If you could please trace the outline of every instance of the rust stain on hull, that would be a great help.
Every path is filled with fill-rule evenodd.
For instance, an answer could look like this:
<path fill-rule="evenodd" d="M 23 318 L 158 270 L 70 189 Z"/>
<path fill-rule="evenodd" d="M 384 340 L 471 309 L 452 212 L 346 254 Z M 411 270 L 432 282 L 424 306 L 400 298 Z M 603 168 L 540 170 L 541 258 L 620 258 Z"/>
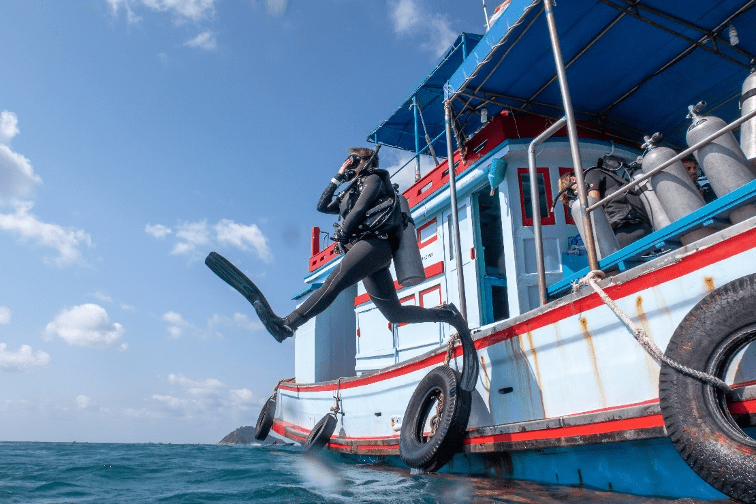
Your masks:
<path fill-rule="evenodd" d="M 536 374 L 536 377 L 539 388 L 540 388 L 542 383 L 539 366 L 538 359 L 538 354 L 535 348 L 532 337 L 532 333 L 529 331 L 525 334 L 533 357 L 534 365 L 534 370 Z"/>
<path fill-rule="evenodd" d="M 653 341 L 653 337 L 650 328 L 648 318 L 643 308 L 643 300 L 642 296 L 637 296 L 635 304 L 641 327 L 651 341 Z M 647 352 L 643 350 L 644 359 L 650 380 L 656 390 L 658 389 L 659 371 L 659 366 Z"/>
<path fill-rule="evenodd" d="M 481 366 L 480 367 L 483 375 L 484 381 L 484 388 L 485 390 L 490 392 L 490 380 L 487 367 L 486 368 L 485 357 L 482 355 L 480 355 L 480 362 Z"/>
<path fill-rule="evenodd" d="M 591 333 L 588 329 L 588 322 L 585 317 L 581 317 L 580 320 L 581 330 L 587 345 L 593 369 L 594 375 L 598 388 L 600 403 L 603 408 L 607 406 L 606 394 L 600 372 Z"/>
<path fill-rule="evenodd" d="M 709 276 L 705 276 L 707 277 L 704 277 L 704 285 L 707 291 L 712 292 L 715 288 L 714 281 L 713 277 Z"/>

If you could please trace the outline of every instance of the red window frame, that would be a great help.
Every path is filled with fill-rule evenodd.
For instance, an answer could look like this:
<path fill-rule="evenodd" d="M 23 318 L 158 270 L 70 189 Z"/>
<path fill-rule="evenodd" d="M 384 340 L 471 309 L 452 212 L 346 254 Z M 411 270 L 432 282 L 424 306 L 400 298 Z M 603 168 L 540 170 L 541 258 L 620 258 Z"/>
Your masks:
<path fill-rule="evenodd" d="M 416 229 L 417 236 L 419 248 L 422 248 L 436 241 L 438 237 L 438 231 L 437 218 L 435 217 L 421 226 Z M 421 231 L 433 224 L 436 224 L 436 233 L 431 237 L 424 241 L 421 241 Z"/>
<path fill-rule="evenodd" d="M 569 209 L 568 205 L 564 204 L 562 206 L 564 210 L 565 220 L 567 224 L 575 225 L 575 222 L 572 217 Z M 563 175 L 569 173 L 573 173 L 574 169 L 566 167 L 560 167 L 559 170 L 560 180 Z"/>
<path fill-rule="evenodd" d="M 537 173 L 542 175 L 544 179 L 545 192 L 547 207 L 549 213 L 547 217 L 541 216 L 541 225 L 555 225 L 555 213 L 551 209 L 553 202 L 553 198 L 551 192 L 551 185 L 549 171 L 547 167 L 536 168 Z M 533 226 L 533 219 L 526 217 L 525 202 L 525 197 L 524 199 L 522 176 L 523 174 L 527 175 L 529 170 L 526 168 L 518 168 L 517 172 L 519 188 L 522 220 L 524 226 Z"/>
<path fill-rule="evenodd" d="M 399 300 L 400 304 L 404 305 L 404 302 L 412 298 L 413 304 L 412 306 L 416 306 L 416 301 L 415 296 L 416 295 L 412 294 L 400 299 Z M 408 324 L 409 323 L 399 323 L 398 326 L 401 327 Z"/>
<path fill-rule="evenodd" d="M 439 306 L 443 304 L 443 298 L 440 283 L 433 286 L 423 290 L 419 292 L 419 302 L 421 307 L 425 307 L 424 302 L 423 304 L 424 295 L 438 289 Z"/>

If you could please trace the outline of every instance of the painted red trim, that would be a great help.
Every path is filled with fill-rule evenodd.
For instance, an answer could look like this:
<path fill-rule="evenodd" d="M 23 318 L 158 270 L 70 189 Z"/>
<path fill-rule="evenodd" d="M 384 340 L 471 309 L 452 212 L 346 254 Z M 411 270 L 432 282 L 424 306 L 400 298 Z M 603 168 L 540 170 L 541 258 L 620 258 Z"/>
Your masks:
<path fill-rule="evenodd" d="M 430 244 L 434 242 L 438 239 L 438 231 L 437 218 L 435 217 L 421 226 L 416 230 L 418 242 L 418 247 L 421 249 Z M 421 231 L 435 223 L 437 225 L 436 229 L 436 233 L 425 241 L 421 241 Z"/>
<path fill-rule="evenodd" d="M 538 174 L 543 175 L 544 179 L 545 193 L 548 212 L 548 216 L 541 216 L 541 225 L 555 225 L 555 213 L 551 210 L 553 201 L 551 193 L 551 186 L 549 170 L 547 167 L 536 168 Z M 533 226 L 533 219 L 526 217 L 525 195 L 523 189 L 523 175 L 528 175 L 529 171 L 528 168 L 517 168 L 517 175 L 519 187 L 521 211 L 523 226 Z"/>
<path fill-rule="evenodd" d="M 569 208 L 566 204 L 562 205 L 564 211 L 565 221 L 568 224 L 575 225 L 575 222 L 570 213 Z M 567 167 L 560 167 L 559 170 L 560 180 L 563 175 L 569 173 L 573 173 L 575 169 Z"/>
<path fill-rule="evenodd" d="M 439 293 L 439 298 L 441 302 L 438 306 L 443 303 L 443 298 L 440 284 L 437 284 L 429 288 L 423 290 L 419 292 L 419 302 L 421 307 L 425 307 L 423 300 L 424 295 L 437 290 Z"/>
<path fill-rule="evenodd" d="M 756 399 L 746 400 L 746 401 L 730 403 L 728 404 L 728 408 L 731 414 L 736 415 L 745 415 L 747 414 L 752 415 L 756 414 Z"/>
<path fill-rule="evenodd" d="M 416 305 L 415 295 L 414 293 L 410 295 L 399 299 L 400 304 L 404 305 L 406 300 L 412 299 L 413 303 L 412 302 L 412 306 Z M 399 323 L 398 326 L 401 327 L 406 325 L 409 323 Z"/>
<path fill-rule="evenodd" d="M 426 280 L 434 277 L 443 273 L 444 271 L 444 264 L 443 260 L 429 266 L 424 269 Z M 363 294 L 356 296 L 354 301 L 355 307 L 370 301 L 369 295 L 367 293 L 363 293 Z M 394 286 L 397 291 L 404 289 L 395 279 Z"/>
<path fill-rule="evenodd" d="M 756 248 L 756 227 L 716 244 L 679 258 L 679 261 L 656 270 L 647 272 L 643 275 L 621 284 L 607 286 L 605 291 L 612 299 L 617 300 L 675 279 L 748 250 Z M 560 321 L 580 313 L 586 312 L 603 304 L 598 294 L 594 293 L 577 300 L 557 306 L 539 315 L 475 341 L 476 349 L 485 348 L 516 336 Z M 341 381 L 341 389 L 358 387 L 391 379 L 443 362 L 445 355 L 445 349 L 439 349 L 438 353 L 421 360 L 363 378 L 350 379 Z M 289 386 L 281 383 L 280 389 L 311 392 L 336 390 L 336 384 Z M 461 347 L 456 346 L 452 358 L 461 355 Z"/>

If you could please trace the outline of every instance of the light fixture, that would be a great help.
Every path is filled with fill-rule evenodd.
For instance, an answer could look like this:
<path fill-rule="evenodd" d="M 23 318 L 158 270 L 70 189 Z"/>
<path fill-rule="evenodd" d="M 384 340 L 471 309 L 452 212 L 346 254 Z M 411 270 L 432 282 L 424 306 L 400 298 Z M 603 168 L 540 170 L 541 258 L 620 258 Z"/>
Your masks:
<path fill-rule="evenodd" d="M 484 124 L 488 122 L 488 112 L 486 106 L 482 107 L 480 111 L 481 121 Z"/>
<path fill-rule="evenodd" d="M 731 46 L 736 46 L 739 42 L 738 32 L 732 23 L 729 23 L 728 28 L 729 41 Z"/>

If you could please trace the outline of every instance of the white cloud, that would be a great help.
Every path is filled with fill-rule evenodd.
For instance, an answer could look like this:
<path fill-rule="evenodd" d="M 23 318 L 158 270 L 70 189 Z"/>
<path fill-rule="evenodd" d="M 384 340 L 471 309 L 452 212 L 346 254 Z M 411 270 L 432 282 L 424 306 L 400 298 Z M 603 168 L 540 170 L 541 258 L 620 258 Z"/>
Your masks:
<path fill-rule="evenodd" d="M 116 18 L 122 9 L 126 12 L 128 23 L 135 23 L 142 19 L 135 14 L 135 9 L 142 7 L 155 12 L 163 12 L 171 14 L 177 22 L 192 21 L 197 22 L 212 17 L 215 10 L 215 0 L 106 0 L 111 10 L 111 14 Z"/>
<path fill-rule="evenodd" d="M 30 212 L 33 206 L 32 202 L 25 202 L 16 204 L 14 213 L 6 214 L 0 214 L 0 230 L 4 230 L 13 234 L 23 241 L 30 241 L 41 246 L 53 249 L 58 253 L 58 257 L 54 258 L 52 262 L 59 266 L 62 266 L 82 261 L 80 248 L 83 244 L 91 248 L 92 242 L 90 235 L 82 230 L 44 222 Z"/>
<path fill-rule="evenodd" d="M 196 332 L 196 329 L 194 325 L 184 320 L 181 314 L 171 311 L 170 311 L 163 314 L 162 319 L 170 324 L 167 329 L 171 338 L 176 339 L 182 336 L 184 332 L 188 329 Z"/>
<path fill-rule="evenodd" d="M 145 227 L 145 232 L 150 235 L 156 238 L 162 238 L 167 235 L 172 233 L 172 230 L 168 227 L 160 224 L 152 225 L 148 223 Z"/>
<path fill-rule="evenodd" d="M 19 133 L 18 122 L 16 114 L 5 110 L 0 113 L 0 182 L 0 203 L 6 204 L 20 198 L 26 197 L 36 186 L 42 183 L 41 179 L 34 171 L 30 161 L 24 156 L 13 151 L 10 146 L 10 140 Z"/>
<path fill-rule="evenodd" d="M 6 343 L 0 343 L 0 369 L 5 369 L 18 371 L 25 370 L 36 367 L 45 367 L 50 361 L 50 355 L 41 351 L 34 352 L 31 346 L 27 345 L 22 345 L 17 352 L 8 351 Z"/>
<path fill-rule="evenodd" d="M 274 258 L 268 244 L 268 239 L 256 224 L 241 224 L 229 219 L 222 219 L 212 226 L 206 220 L 191 222 L 181 222 L 176 226 L 175 237 L 175 242 L 170 252 L 171 255 L 187 255 L 193 260 L 202 258 L 213 246 L 230 246 L 247 252 L 252 250 L 264 263 L 270 263 Z M 145 232 L 156 238 L 162 238 L 172 233 L 171 228 L 160 224 L 147 224 Z"/>
<path fill-rule="evenodd" d="M 125 331 L 122 325 L 118 323 L 111 323 L 105 309 L 97 305 L 89 303 L 62 310 L 46 327 L 44 334 L 47 340 L 57 336 L 71 345 L 98 348 L 104 348 L 114 344 L 121 338 Z"/>
<path fill-rule="evenodd" d="M 0 113 L 0 143 L 7 145 L 13 137 L 19 133 L 20 131 L 18 127 L 18 120 L 15 113 L 5 110 Z"/>
<path fill-rule="evenodd" d="M 451 29 L 451 24 L 447 16 L 442 14 L 429 12 L 418 0 L 389 0 L 388 5 L 394 30 L 397 35 L 419 37 L 425 41 L 420 43 L 421 48 L 432 53 L 438 58 L 451 44 L 456 39 L 457 33 Z"/>
<path fill-rule="evenodd" d="M 9 308 L 0 306 L 0 325 L 4 325 L 10 323 L 11 317 L 11 311 Z"/>
<path fill-rule="evenodd" d="M 181 375 L 183 374 L 168 374 L 167 383 L 174 388 L 170 393 L 158 393 L 152 394 L 151 398 L 157 408 L 162 410 L 164 414 L 190 419 L 202 416 L 214 416 L 219 415 L 227 417 L 246 412 L 262 404 L 262 400 L 257 399 L 249 389 L 236 389 L 215 378 L 209 378 L 202 380 L 194 380 Z"/>
<path fill-rule="evenodd" d="M 263 329 L 264 327 L 259 321 L 250 319 L 246 314 L 236 312 L 230 317 L 218 314 L 213 314 L 211 318 L 208 321 L 208 327 L 212 329 L 218 326 L 231 327 L 238 327 L 252 332 Z"/>
<path fill-rule="evenodd" d="M 76 404 L 78 409 L 83 410 L 87 410 L 94 411 L 98 409 L 96 402 L 90 397 L 85 395 L 78 395 L 75 399 Z"/>
<path fill-rule="evenodd" d="M 200 33 L 192 39 L 186 41 L 184 45 L 189 47 L 200 48 L 209 51 L 214 51 L 217 47 L 217 42 L 214 33 L 208 30 Z"/>
<path fill-rule="evenodd" d="M 113 301 L 112 297 L 109 296 L 99 291 L 97 291 L 91 294 L 94 298 L 95 298 L 103 302 L 109 303 Z"/>

